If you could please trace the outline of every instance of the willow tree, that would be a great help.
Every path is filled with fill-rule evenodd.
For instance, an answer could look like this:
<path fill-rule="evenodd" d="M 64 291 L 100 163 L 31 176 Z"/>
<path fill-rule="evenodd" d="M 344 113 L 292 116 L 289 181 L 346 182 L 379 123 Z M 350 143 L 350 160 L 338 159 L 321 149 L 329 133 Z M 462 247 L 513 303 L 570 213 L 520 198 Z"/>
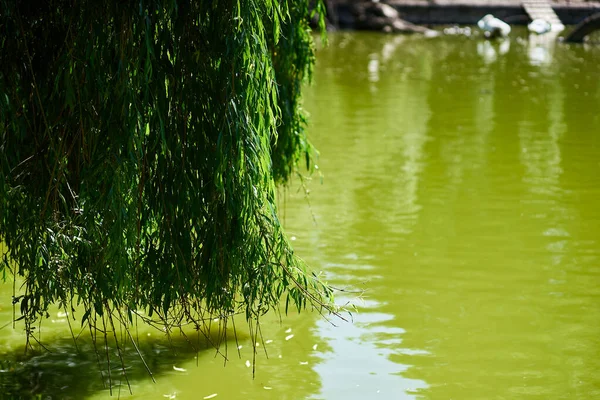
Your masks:
<path fill-rule="evenodd" d="M 275 185 L 286 183 L 301 161 L 311 164 L 312 150 L 306 139 L 300 103 L 300 86 L 309 77 L 315 56 L 308 21 L 311 16 L 308 0 L 253 0 L 223 1 L 159 0 L 49 0 L 32 5 L 25 1 L 0 0 L 0 238 L 8 249 L 0 265 L 0 274 L 13 273 L 23 285 L 13 299 L 25 323 L 28 339 L 34 332 L 34 323 L 47 315 L 50 304 L 58 304 L 70 312 L 80 305 L 80 322 L 89 325 L 92 333 L 109 331 L 116 322 L 130 323 L 140 311 L 171 328 L 187 321 L 206 333 L 211 319 L 220 318 L 222 328 L 233 314 L 242 313 L 251 324 L 282 301 L 299 309 L 313 307 L 330 312 L 331 290 L 295 256 L 276 214 Z"/>

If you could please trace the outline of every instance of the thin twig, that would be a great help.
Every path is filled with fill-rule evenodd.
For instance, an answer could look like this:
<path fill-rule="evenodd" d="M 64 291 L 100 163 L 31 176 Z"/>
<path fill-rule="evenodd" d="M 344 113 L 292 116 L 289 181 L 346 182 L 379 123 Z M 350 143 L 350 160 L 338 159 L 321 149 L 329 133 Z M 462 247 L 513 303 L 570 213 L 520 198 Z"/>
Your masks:
<path fill-rule="evenodd" d="M 66 305 L 63 305 L 63 310 L 65 311 L 67 322 L 68 322 L 69 330 L 71 334 L 77 353 L 80 353 L 79 347 L 78 347 L 76 338 L 75 338 L 72 327 L 70 321 L 70 314 L 67 312 Z"/>
<path fill-rule="evenodd" d="M 132 394 L 131 386 L 127 375 L 120 345 L 117 336 L 112 316 L 112 313 L 108 304 L 105 300 L 105 306 L 108 312 L 108 319 L 111 325 L 117 351 L 121 364 L 121 368 L 127 384 L 129 389 L 130 394 Z M 119 394 L 120 392 L 120 385 L 119 386 Z"/>
<path fill-rule="evenodd" d="M 127 326 L 125 330 L 128 335 L 130 339 L 132 344 L 134 347 L 144 366 L 151 378 L 154 383 L 156 383 L 156 381 L 153 375 L 153 374 L 145 360 L 128 328 L 127 329 Z M 122 311 L 118 310 L 119 314 L 122 318 L 121 312 Z"/>

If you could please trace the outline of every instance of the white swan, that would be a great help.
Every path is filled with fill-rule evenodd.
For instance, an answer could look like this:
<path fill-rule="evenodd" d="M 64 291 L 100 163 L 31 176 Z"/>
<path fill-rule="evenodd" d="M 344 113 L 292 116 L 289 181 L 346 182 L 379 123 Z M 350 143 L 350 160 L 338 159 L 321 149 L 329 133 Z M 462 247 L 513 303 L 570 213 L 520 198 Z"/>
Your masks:
<path fill-rule="evenodd" d="M 510 25 L 499 19 L 490 14 L 486 14 L 483 18 L 479 20 L 477 24 L 480 29 L 484 31 L 484 35 L 488 38 L 501 37 L 507 37 L 511 30 Z"/>

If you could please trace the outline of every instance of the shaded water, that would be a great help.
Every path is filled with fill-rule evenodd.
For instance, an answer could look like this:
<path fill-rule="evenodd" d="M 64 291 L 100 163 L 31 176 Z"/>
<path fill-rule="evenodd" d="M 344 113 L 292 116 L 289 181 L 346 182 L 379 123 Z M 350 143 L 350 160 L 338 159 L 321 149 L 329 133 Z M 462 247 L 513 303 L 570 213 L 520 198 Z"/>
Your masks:
<path fill-rule="evenodd" d="M 253 360 L 248 336 L 240 335 L 241 358 L 236 357 L 236 342 L 228 342 L 230 360 L 226 368 L 212 350 L 191 351 L 181 340 L 175 340 L 175 354 L 159 333 L 140 327 L 141 344 L 158 382 L 154 385 L 137 362 L 129 372 L 135 398 L 197 399 L 214 394 L 223 399 L 589 399 L 600 398 L 600 104 L 600 48 L 532 43 L 518 31 L 509 43 L 491 43 L 463 38 L 425 38 L 354 33 L 330 35 L 330 46 L 319 50 L 314 86 L 307 90 L 306 107 L 311 113 L 311 137 L 321 153 L 322 185 L 317 177 L 310 184 L 310 208 L 295 184 L 285 200 L 285 224 L 298 252 L 316 269 L 324 270 L 333 285 L 365 292 L 338 294 L 339 302 L 353 301 L 360 307 L 353 324 L 336 322 L 337 328 L 313 314 L 291 315 L 280 324 L 272 315 L 263 327 L 269 358 L 258 353 L 256 380 L 245 362 Z M 39 393 L 57 398 L 107 398 L 93 355 L 76 355 L 64 319 L 56 313 L 45 324 L 45 334 L 53 353 L 41 353 L 25 364 L 21 363 L 23 339 L 20 330 L 0 329 L 0 386 L 19 393 Z M 0 326 L 10 319 L 10 285 L 0 286 Z"/>

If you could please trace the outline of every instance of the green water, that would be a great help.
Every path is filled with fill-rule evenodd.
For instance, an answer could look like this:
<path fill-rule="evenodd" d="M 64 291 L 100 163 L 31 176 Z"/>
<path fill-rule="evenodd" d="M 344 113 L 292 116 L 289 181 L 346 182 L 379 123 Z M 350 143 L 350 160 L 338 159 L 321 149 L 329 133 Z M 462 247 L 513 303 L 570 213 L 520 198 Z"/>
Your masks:
<path fill-rule="evenodd" d="M 310 207 L 295 182 L 283 202 L 285 224 L 298 253 L 316 269 L 325 271 L 332 285 L 352 291 L 338 294 L 338 302 L 353 301 L 359 308 L 352 324 L 334 320 L 336 327 L 314 314 L 291 315 L 281 321 L 270 315 L 262 329 L 269 357 L 259 348 L 255 380 L 246 361 L 252 361 L 251 341 L 242 331 L 238 343 L 228 342 L 229 363 L 209 349 L 193 351 L 180 339 L 174 338 L 173 351 L 162 334 L 140 326 L 141 347 L 158 383 L 152 383 L 138 360 L 129 371 L 133 397 L 120 385 L 121 397 L 199 399 L 216 394 L 221 399 L 600 399 L 600 46 L 565 46 L 531 42 L 518 30 L 508 43 L 495 44 L 464 38 L 425 38 L 352 33 L 330 35 L 330 46 L 319 50 L 314 86 L 307 90 L 306 107 L 311 114 L 311 138 L 321 152 L 319 167 L 323 175 L 308 183 Z M 20 327 L 0 329 L 0 384 L 13 393 L 37 393 L 54 398 L 107 398 L 93 353 L 76 354 L 64 319 L 56 310 L 43 327 L 43 335 L 53 353 L 41 353 L 23 364 L 23 336 Z M 9 321 L 11 284 L 0 286 L 0 326 Z M 84 339 L 79 346 L 91 350 Z"/>

